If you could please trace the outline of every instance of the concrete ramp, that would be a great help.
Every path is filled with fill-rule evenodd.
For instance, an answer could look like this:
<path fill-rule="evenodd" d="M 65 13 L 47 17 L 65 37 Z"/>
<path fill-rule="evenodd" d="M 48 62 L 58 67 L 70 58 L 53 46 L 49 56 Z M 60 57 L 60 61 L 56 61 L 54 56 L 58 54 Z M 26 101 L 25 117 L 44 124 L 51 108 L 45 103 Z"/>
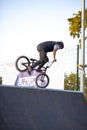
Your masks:
<path fill-rule="evenodd" d="M 4 86 L 0 86 L 0 130 L 87 130 L 87 105 L 85 101 L 84 102 L 84 97 L 82 93 L 76 92 L 59 91 L 53 90 L 43 89 L 23 88 L 19 88 L 11 86 L 10 87 Z"/>

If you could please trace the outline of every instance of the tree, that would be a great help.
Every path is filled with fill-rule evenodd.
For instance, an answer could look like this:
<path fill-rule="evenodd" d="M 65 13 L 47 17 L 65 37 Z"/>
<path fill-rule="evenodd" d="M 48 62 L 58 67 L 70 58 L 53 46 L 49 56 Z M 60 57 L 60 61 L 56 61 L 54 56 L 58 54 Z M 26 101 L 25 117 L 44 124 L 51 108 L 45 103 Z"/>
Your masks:
<path fill-rule="evenodd" d="M 64 89 L 67 90 L 76 90 L 76 84 L 77 80 L 76 82 L 77 75 L 76 74 L 71 72 L 69 75 L 65 74 L 64 77 Z M 85 87 L 87 90 L 87 77 L 85 77 Z M 80 91 L 80 77 L 78 83 L 79 88 L 78 88 Z"/>
<path fill-rule="evenodd" d="M 66 73 L 64 76 L 64 90 L 76 90 L 76 74 L 71 72 L 71 74 L 67 75 Z M 87 102 L 87 77 L 85 77 L 85 94 L 84 95 Z M 80 90 L 80 79 L 79 77 L 78 86 L 79 86 L 78 90 Z"/>
<path fill-rule="evenodd" d="M 0 77 L 0 84 L 2 84 L 2 77 Z"/>
<path fill-rule="evenodd" d="M 70 35 L 71 36 L 74 38 L 81 38 L 81 17 L 82 13 L 83 12 L 79 11 L 75 14 L 74 15 L 73 13 L 74 17 L 70 18 L 67 19 L 69 23 L 69 27 Z M 85 30 L 87 27 L 87 7 L 85 10 Z M 85 40 L 87 37 L 86 35 Z M 81 40 L 80 39 L 80 41 L 81 41 Z"/>
<path fill-rule="evenodd" d="M 67 75 L 66 73 L 64 76 L 64 89 L 67 90 L 76 90 L 76 74 L 71 72 L 71 74 Z M 79 86 L 80 88 L 80 83 Z M 80 82 L 80 81 L 79 80 L 79 82 Z"/>

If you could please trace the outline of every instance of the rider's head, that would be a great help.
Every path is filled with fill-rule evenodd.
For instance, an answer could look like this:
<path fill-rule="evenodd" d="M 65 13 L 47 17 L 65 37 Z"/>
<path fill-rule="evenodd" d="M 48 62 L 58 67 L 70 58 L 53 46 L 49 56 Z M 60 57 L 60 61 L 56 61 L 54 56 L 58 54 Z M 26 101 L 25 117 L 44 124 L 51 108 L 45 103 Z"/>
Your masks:
<path fill-rule="evenodd" d="M 59 48 L 59 49 L 63 49 L 64 47 L 64 43 L 61 41 L 58 42 Z"/>

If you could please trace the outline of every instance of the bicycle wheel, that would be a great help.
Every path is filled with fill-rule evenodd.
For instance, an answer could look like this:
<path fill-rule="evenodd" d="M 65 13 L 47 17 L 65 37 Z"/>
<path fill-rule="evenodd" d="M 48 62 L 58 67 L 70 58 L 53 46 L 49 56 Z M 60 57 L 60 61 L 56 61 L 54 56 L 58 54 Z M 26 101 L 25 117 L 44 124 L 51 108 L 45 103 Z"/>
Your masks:
<path fill-rule="evenodd" d="M 30 59 L 29 61 L 28 57 L 24 56 L 21 56 L 17 58 L 15 65 L 17 70 L 21 72 L 23 72 L 27 70 L 27 66 L 30 65 Z"/>
<path fill-rule="evenodd" d="M 36 82 L 36 86 L 40 88 L 46 88 L 47 87 L 49 83 L 49 79 L 48 75 L 44 74 L 46 73 L 42 73 L 40 74 L 36 77 L 36 81 L 34 82 Z"/>

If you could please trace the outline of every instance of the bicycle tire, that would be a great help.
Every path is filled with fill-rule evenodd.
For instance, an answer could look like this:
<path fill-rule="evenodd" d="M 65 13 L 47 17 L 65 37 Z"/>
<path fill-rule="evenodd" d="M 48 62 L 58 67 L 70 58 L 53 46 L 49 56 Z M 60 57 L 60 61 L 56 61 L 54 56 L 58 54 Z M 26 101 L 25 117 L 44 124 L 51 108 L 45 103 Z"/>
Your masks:
<path fill-rule="evenodd" d="M 49 78 L 47 74 L 43 73 L 39 74 L 36 78 L 35 82 L 37 87 L 42 88 L 46 88 L 48 86 L 49 82 Z M 42 82 L 41 79 L 41 78 L 44 78 Z"/>
<path fill-rule="evenodd" d="M 26 56 L 22 56 L 18 57 L 15 63 L 16 68 L 19 72 L 23 72 L 27 70 L 27 66 L 30 65 L 30 61 L 28 57 Z M 28 65 L 23 65 L 23 64 L 27 64 Z"/>

